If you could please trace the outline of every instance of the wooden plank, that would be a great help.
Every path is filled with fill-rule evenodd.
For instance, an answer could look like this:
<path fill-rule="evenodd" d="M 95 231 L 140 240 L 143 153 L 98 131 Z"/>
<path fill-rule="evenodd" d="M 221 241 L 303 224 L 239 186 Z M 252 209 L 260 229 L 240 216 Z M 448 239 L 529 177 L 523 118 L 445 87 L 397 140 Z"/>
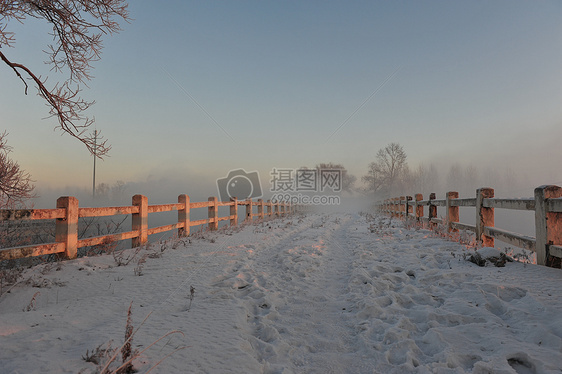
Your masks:
<path fill-rule="evenodd" d="M 233 217 L 231 216 L 227 216 L 223 217 L 219 217 L 218 219 L 219 223 L 221 221 L 223 221 L 229 220 Z"/>
<path fill-rule="evenodd" d="M 195 226 L 209 223 L 209 220 L 207 219 L 200 219 L 202 220 L 191 221 L 190 224 L 191 227 Z"/>
<path fill-rule="evenodd" d="M 459 198 L 455 199 L 452 199 L 451 202 L 451 206 L 466 207 L 475 207 L 476 205 L 476 198 Z"/>
<path fill-rule="evenodd" d="M 530 198 L 525 198 L 517 199 L 513 198 L 509 199 L 489 198 L 485 198 L 483 201 L 483 206 L 486 208 L 498 208 L 502 209 L 525 210 L 535 210 L 535 200 Z"/>
<path fill-rule="evenodd" d="M 457 222 L 452 222 L 451 225 L 452 227 L 457 229 L 460 230 L 465 230 L 469 231 L 476 232 L 476 227 L 477 226 L 468 224 Z"/>
<path fill-rule="evenodd" d="M 534 237 L 532 237 L 501 229 L 494 227 L 484 227 L 484 234 L 502 241 L 512 245 L 532 251 L 535 251 L 536 247 L 536 241 Z"/>
<path fill-rule="evenodd" d="M 178 211 L 178 222 L 182 224 L 182 228 L 178 230 L 178 237 L 188 236 L 190 233 L 190 199 L 187 194 L 183 194 L 178 196 L 178 203 L 182 206 Z"/>
<path fill-rule="evenodd" d="M 443 224 L 443 219 L 435 218 L 431 218 L 430 221 L 432 223 Z"/>
<path fill-rule="evenodd" d="M 535 217 L 536 257 L 538 265 L 546 265 L 549 263 L 548 252 L 549 245 L 553 244 L 558 245 L 562 245 L 562 212 L 550 212 L 547 205 L 549 200 L 555 200 L 562 197 L 562 188 L 554 185 L 545 185 L 535 188 Z"/>
<path fill-rule="evenodd" d="M 448 233 L 457 229 L 450 224 L 454 222 L 459 222 L 459 207 L 452 205 L 452 200 L 458 199 L 459 193 L 456 191 L 449 191 L 446 195 L 446 218 Z"/>
<path fill-rule="evenodd" d="M 116 234 L 100 236 L 93 237 L 89 238 L 81 239 L 78 242 L 78 248 L 98 245 L 110 242 L 120 241 L 134 238 L 138 236 L 138 232 L 134 231 L 125 232 Z"/>
<path fill-rule="evenodd" d="M 217 205 L 220 206 L 233 206 L 235 204 L 234 201 L 225 202 L 219 201 Z"/>
<path fill-rule="evenodd" d="M 174 230 L 179 228 L 183 228 L 183 224 L 179 223 L 173 223 L 175 224 L 171 224 L 152 228 L 148 229 L 148 235 L 158 234 L 159 233 Z"/>
<path fill-rule="evenodd" d="M 562 246 L 552 245 L 550 245 L 549 250 L 549 255 L 560 258 L 562 258 Z"/>
<path fill-rule="evenodd" d="M 210 230 L 214 231 L 218 229 L 218 222 L 217 218 L 219 217 L 218 210 L 218 198 L 216 197 L 209 197 L 208 199 L 209 203 L 208 212 L 209 226 L 209 230 Z"/>
<path fill-rule="evenodd" d="M 431 222 L 432 219 L 437 217 L 437 206 L 433 204 L 432 205 L 432 201 L 436 199 L 436 194 L 431 192 L 429 198 L 430 202 L 428 206 L 428 213 L 429 223 L 431 226 L 432 220 Z"/>
<path fill-rule="evenodd" d="M 69 196 L 58 197 L 56 204 L 57 208 L 64 208 L 66 213 L 64 219 L 57 219 L 55 222 L 55 241 L 58 243 L 63 243 L 65 247 L 65 257 L 68 259 L 73 259 L 77 257 L 77 253 L 79 213 L 79 201 L 75 197 Z"/>
<path fill-rule="evenodd" d="M 446 200 L 444 199 L 437 200 L 437 199 L 435 200 L 431 200 L 431 204 L 430 205 L 436 206 L 440 206 L 445 207 L 446 205 Z"/>
<path fill-rule="evenodd" d="M 148 198 L 143 195 L 138 194 L 133 196 L 132 201 L 132 205 L 138 207 L 139 210 L 138 213 L 132 214 L 132 231 L 136 231 L 139 235 L 132 239 L 132 247 L 137 247 L 145 244 L 148 240 Z"/>
<path fill-rule="evenodd" d="M 24 246 L 5 249 L 0 250 L 0 261 L 7 260 L 13 260 L 21 258 L 38 256 L 57 253 L 62 253 L 65 251 L 65 247 L 64 243 L 50 243 L 46 244 L 37 245 L 29 246 Z"/>
<path fill-rule="evenodd" d="M 246 200 L 247 204 L 245 210 L 245 214 L 246 216 L 245 221 L 251 221 L 253 218 L 253 214 L 252 216 L 253 210 L 253 203 L 251 199 L 248 199 Z M 277 208 L 279 209 L 278 213 L 280 211 L 279 207 L 279 204 L 277 204 Z"/>
<path fill-rule="evenodd" d="M 418 205 L 421 205 L 426 206 L 430 205 L 430 200 L 420 200 L 419 202 L 418 200 Z"/>
<path fill-rule="evenodd" d="M 4 209 L 0 210 L 0 221 L 11 220 L 9 221 L 24 220 L 32 220 L 51 219 L 64 218 L 66 213 L 65 209 L 26 209 L 8 210 Z"/>
<path fill-rule="evenodd" d="M 208 208 L 210 203 L 209 201 L 205 201 L 203 202 L 194 202 L 190 203 L 190 207 L 193 209 L 198 208 Z"/>
<path fill-rule="evenodd" d="M 418 203 L 423 200 L 423 195 L 419 193 L 415 195 L 415 205 L 414 213 L 415 217 L 419 219 L 419 218 L 423 217 L 424 213 L 424 209 L 422 205 Z"/>
<path fill-rule="evenodd" d="M 551 198 L 547 200 L 546 205 L 547 203 L 547 208 L 549 212 L 562 212 L 562 198 Z"/>
<path fill-rule="evenodd" d="M 173 204 L 148 205 L 148 213 L 164 212 L 178 210 L 183 208 L 183 205 L 178 203 Z"/>
<path fill-rule="evenodd" d="M 492 236 L 486 235 L 484 231 L 485 227 L 495 227 L 495 212 L 494 208 L 484 207 L 484 200 L 494 198 L 495 192 L 493 188 L 484 187 L 477 189 L 476 194 L 475 221 L 476 229 L 476 242 L 481 242 L 484 247 L 494 247 L 494 239 Z"/>
<path fill-rule="evenodd" d="M 238 207 L 237 198 L 235 197 L 230 201 L 234 204 L 230 207 L 230 217 L 231 217 L 230 221 L 230 225 L 232 226 L 236 226 L 238 223 Z"/>
<path fill-rule="evenodd" d="M 121 207 L 109 207 L 91 208 L 87 207 L 83 208 L 79 208 L 79 218 L 92 217 L 110 216 L 117 215 L 127 215 L 139 212 L 139 206 L 123 206 Z"/>

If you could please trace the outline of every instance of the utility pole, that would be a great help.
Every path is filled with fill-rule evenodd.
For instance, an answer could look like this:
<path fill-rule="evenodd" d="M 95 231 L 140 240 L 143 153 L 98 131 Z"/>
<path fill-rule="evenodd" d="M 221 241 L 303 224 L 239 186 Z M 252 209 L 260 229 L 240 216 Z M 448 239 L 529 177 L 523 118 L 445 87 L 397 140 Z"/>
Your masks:
<path fill-rule="evenodd" d="M 95 180 L 96 172 L 96 168 L 97 148 L 97 130 L 94 130 L 94 141 L 93 166 L 93 198 L 95 198 L 95 188 L 96 184 Z"/>

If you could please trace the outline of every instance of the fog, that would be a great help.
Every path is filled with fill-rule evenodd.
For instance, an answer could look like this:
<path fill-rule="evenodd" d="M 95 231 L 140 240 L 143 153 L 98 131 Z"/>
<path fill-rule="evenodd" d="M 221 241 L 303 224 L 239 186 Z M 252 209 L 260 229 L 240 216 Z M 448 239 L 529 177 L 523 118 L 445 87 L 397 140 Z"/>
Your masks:
<path fill-rule="evenodd" d="M 55 208 L 58 196 L 73 196 L 77 198 L 81 207 L 120 206 L 131 205 L 132 195 L 139 194 L 147 196 L 150 205 L 175 203 L 180 194 L 188 194 L 192 202 L 205 201 L 211 196 L 218 196 L 217 179 L 225 178 L 228 173 L 217 173 L 218 177 L 205 173 L 185 171 L 177 173 L 169 171 L 155 171 L 143 180 L 129 181 L 103 181 L 98 184 L 95 199 L 92 195 L 92 188 L 72 186 L 56 188 L 37 186 L 38 197 L 32 201 L 33 208 Z M 479 169 L 470 163 L 454 162 L 449 164 L 421 163 L 409 168 L 415 177 L 408 186 L 402 185 L 395 196 L 422 193 L 425 200 L 429 197 L 429 193 L 436 192 L 436 199 L 444 199 L 446 191 L 457 191 L 461 197 L 474 197 L 477 187 L 494 187 L 496 197 L 532 197 L 534 188 L 540 185 L 557 182 L 550 176 L 545 176 L 534 183 L 526 176 L 507 167 L 498 169 L 487 168 Z M 355 175 L 357 179 L 352 192 L 338 192 L 339 204 L 310 206 L 309 211 L 320 212 L 362 212 L 372 211 L 375 201 L 374 195 L 364 190 L 360 175 Z M 496 209 L 495 217 L 496 227 L 527 235 L 534 236 L 534 213 L 518 211 Z M 177 211 L 149 214 L 149 228 L 172 223 L 177 220 Z M 270 170 L 261 170 L 259 174 L 263 198 L 265 202 L 272 197 Z M 460 222 L 474 225 L 475 219 L 475 208 L 460 207 Z M 207 209 L 194 209 L 191 213 L 191 220 L 207 218 Z M 172 233 L 155 235 L 151 241 L 168 237 Z M 228 208 L 221 207 L 219 213 L 223 217 L 228 214 Z M 239 218 L 243 221 L 245 212 L 244 208 L 239 208 Z M 438 208 L 438 215 L 444 217 L 445 213 L 443 208 Z M 122 225 L 126 231 L 130 226 L 130 219 Z M 221 226 L 227 223 L 221 221 Z"/>

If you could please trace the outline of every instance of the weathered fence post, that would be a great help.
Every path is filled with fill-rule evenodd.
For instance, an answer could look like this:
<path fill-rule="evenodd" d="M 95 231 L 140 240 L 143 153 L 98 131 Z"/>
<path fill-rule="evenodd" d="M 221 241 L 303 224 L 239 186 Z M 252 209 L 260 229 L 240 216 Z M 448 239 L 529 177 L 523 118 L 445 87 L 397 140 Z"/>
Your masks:
<path fill-rule="evenodd" d="M 484 207 L 484 199 L 490 198 L 494 197 L 494 188 L 481 188 L 476 191 L 476 241 L 482 241 L 482 245 L 486 247 L 494 247 L 494 238 L 490 236 L 484 234 L 484 227 L 494 227 L 494 208 Z"/>
<path fill-rule="evenodd" d="M 385 200 L 385 211 L 388 215 L 392 216 L 392 198 L 391 200 L 390 198 Z"/>
<path fill-rule="evenodd" d="M 189 196 L 185 194 L 178 195 L 178 203 L 183 205 L 184 208 L 178 209 L 178 222 L 183 224 L 183 228 L 178 228 L 178 237 L 189 236 L 190 232 L 190 200 Z"/>
<path fill-rule="evenodd" d="M 435 200 L 436 198 L 436 194 L 434 193 L 430 193 L 429 199 L 428 214 L 428 223 L 430 227 L 435 224 L 430 221 L 434 218 L 437 218 L 437 206 L 431 204 L 431 200 Z"/>
<path fill-rule="evenodd" d="M 218 198 L 216 197 L 209 197 L 208 199 L 209 203 L 208 210 L 208 217 L 209 221 L 208 226 L 209 230 L 213 231 L 218 229 Z"/>
<path fill-rule="evenodd" d="M 266 203 L 267 209 L 267 215 L 269 218 L 272 214 L 272 205 L 271 200 L 267 200 L 267 205 Z"/>
<path fill-rule="evenodd" d="M 137 236 L 132 239 L 132 247 L 136 247 L 140 246 L 144 244 L 148 241 L 148 201 L 147 197 L 139 194 L 133 196 L 132 201 L 132 206 L 139 206 L 139 213 L 132 213 L 132 231 L 137 232 Z"/>
<path fill-rule="evenodd" d="M 55 235 L 55 241 L 59 243 L 64 243 L 65 247 L 65 257 L 69 259 L 73 259 L 77 257 L 78 232 L 79 202 L 75 197 L 69 196 L 65 196 L 57 199 L 56 207 L 65 209 L 65 218 L 56 218 Z"/>
<path fill-rule="evenodd" d="M 459 198 L 459 193 L 455 191 L 451 191 L 447 192 L 446 199 L 446 207 L 447 211 L 446 213 L 446 217 L 448 232 L 456 232 L 459 230 L 453 229 L 452 222 L 459 222 L 459 206 L 452 206 L 452 200 Z"/>
<path fill-rule="evenodd" d="M 245 220 L 248 221 L 252 221 L 253 219 L 252 215 L 253 213 L 253 202 L 251 199 L 247 199 L 246 202 L 246 216 Z"/>
<path fill-rule="evenodd" d="M 280 216 L 279 207 L 280 203 L 278 202 L 276 203 L 275 204 L 275 216 L 278 217 Z"/>
<path fill-rule="evenodd" d="M 406 214 L 406 219 L 408 219 L 409 218 L 411 213 L 413 213 L 413 205 L 409 202 L 413 200 L 412 196 L 406 196 L 406 210 L 405 208 Z"/>
<path fill-rule="evenodd" d="M 420 221 L 423 216 L 423 205 L 419 204 L 420 203 L 418 202 L 423 200 L 423 195 L 420 193 L 419 193 L 415 195 L 415 210 L 416 220 L 419 221 Z"/>
<path fill-rule="evenodd" d="M 549 246 L 553 244 L 558 245 L 562 244 L 562 212 L 550 212 L 546 203 L 548 199 L 562 197 L 562 188 L 552 185 L 544 185 L 534 189 L 535 203 L 535 218 L 536 240 L 536 257 L 538 265 L 548 265 L 549 259 Z"/>
<path fill-rule="evenodd" d="M 263 210 L 264 204 L 263 199 L 258 199 L 258 216 L 260 220 L 263 220 L 264 216 L 264 212 Z"/>
<path fill-rule="evenodd" d="M 231 197 L 230 201 L 234 204 L 230 206 L 230 225 L 232 226 L 236 226 L 238 222 L 238 201 L 236 197 Z"/>

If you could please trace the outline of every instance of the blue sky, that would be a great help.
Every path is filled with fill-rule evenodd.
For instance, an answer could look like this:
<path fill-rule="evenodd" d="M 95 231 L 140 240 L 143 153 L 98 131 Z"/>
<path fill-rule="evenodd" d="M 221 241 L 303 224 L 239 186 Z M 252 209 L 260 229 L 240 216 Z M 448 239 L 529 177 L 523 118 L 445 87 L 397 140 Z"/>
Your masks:
<path fill-rule="evenodd" d="M 190 188 L 214 188 L 215 179 L 225 176 L 230 169 L 258 170 L 266 184 L 271 168 L 310 166 L 323 162 L 341 163 L 358 177 L 365 174 L 378 149 L 393 141 L 403 145 L 411 166 L 434 163 L 446 169 L 453 162 L 479 167 L 510 168 L 539 184 L 561 182 L 562 98 L 562 3 L 557 1 L 530 2 L 522 1 L 349 1 L 130 1 L 131 24 L 123 24 L 123 32 L 106 38 L 101 60 L 95 63 L 94 78 L 82 95 L 97 102 L 88 113 L 113 147 L 109 157 L 98 164 L 98 182 L 112 183 L 118 180 L 155 185 L 172 184 L 189 193 Z M 92 160 L 84 147 L 71 138 L 52 131 L 57 122 L 45 118 L 49 110 L 33 92 L 24 97 L 22 84 L 9 68 L 0 66 L 0 129 L 7 129 L 13 157 L 36 179 L 39 190 L 49 188 L 89 187 L 92 179 Z M 24 63 L 56 82 L 57 75 L 49 71 L 41 51 L 49 41 L 46 24 L 33 20 L 21 25 L 11 23 L 8 28 L 16 32 L 16 47 L 2 50 L 15 61 Z"/>

